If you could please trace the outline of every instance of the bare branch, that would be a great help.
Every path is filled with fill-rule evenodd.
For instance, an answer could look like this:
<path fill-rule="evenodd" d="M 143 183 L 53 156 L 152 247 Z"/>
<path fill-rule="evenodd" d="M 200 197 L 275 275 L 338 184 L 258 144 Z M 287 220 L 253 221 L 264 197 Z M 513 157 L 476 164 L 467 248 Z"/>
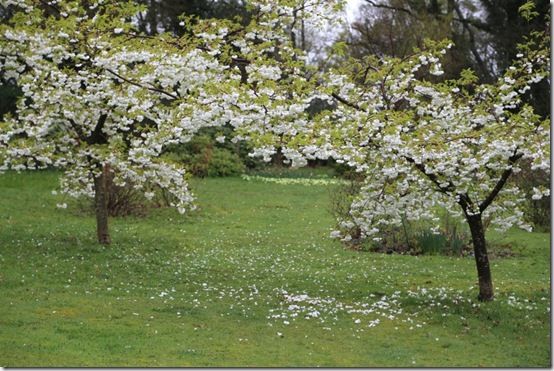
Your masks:
<path fill-rule="evenodd" d="M 471 23 L 465 19 L 458 4 L 454 0 L 453 5 L 454 9 L 459 18 L 459 20 L 462 24 L 464 29 L 468 34 L 470 43 L 470 49 L 480 69 L 484 76 L 491 77 L 489 72 L 479 52 L 476 47 L 476 42 L 475 37 L 473 31 L 469 25 Z"/>
<path fill-rule="evenodd" d="M 418 17 L 414 15 L 412 11 L 408 9 L 401 7 L 392 6 L 387 4 L 378 4 L 371 0 L 365 0 L 369 5 L 373 6 L 373 7 L 386 9 L 394 11 L 399 11 L 404 12 L 408 14 L 412 17 L 416 19 L 418 19 Z"/>

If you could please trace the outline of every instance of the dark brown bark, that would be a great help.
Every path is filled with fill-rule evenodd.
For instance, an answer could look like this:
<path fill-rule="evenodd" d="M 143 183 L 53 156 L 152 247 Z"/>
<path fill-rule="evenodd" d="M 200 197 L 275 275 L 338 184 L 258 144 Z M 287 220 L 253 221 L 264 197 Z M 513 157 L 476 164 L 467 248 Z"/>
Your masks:
<path fill-rule="evenodd" d="M 95 191 L 95 207 L 97 226 L 97 236 L 99 244 L 108 245 L 112 242 L 109 233 L 108 220 L 109 185 L 108 183 L 110 179 L 110 168 L 108 164 L 104 164 L 101 174 L 94 179 Z"/>
<path fill-rule="evenodd" d="M 285 158 L 282 152 L 282 148 L 280 147 L 278 147 L 272 159 L 272 164 L 278 167 L 282 167 L 284 163 Z"/>
<path fill-rule="evenodd" d="M 494 188 L 488 196 L 479 206 L 480 213 L 482 212 L 493 202 L 507 182 L 513 171 L 513 166 L 519 159 L 523 157 L 523 153 L 517 153 L 517 148 L 515 152 L 510 158 L 508 163 L 509 167 L 505 170 L 504 170 L 501 176 L 497 182 Z"/>
<path fill-rule="evenodd" d="M 479 285 L 479 294 L 478 299 L 481 301 L 489 301 L 493 300 L 493 288 L 488 255 L 486 247 L 485 234 L 481 214 L 474 215 L 465 215 L 470 228 L 474 250 L 474 254 L 476 263 Z"/>

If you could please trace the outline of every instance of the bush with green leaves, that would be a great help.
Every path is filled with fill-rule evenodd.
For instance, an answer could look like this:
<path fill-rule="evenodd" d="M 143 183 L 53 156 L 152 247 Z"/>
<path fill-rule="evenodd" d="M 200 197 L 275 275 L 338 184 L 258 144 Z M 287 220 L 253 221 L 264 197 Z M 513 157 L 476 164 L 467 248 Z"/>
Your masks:
<path fill-rule="evenodd" d="M 218 148 L 217 147 L 213 149 L 209 164 L 207 168 L 207 176 L 213 177 L 222 176 L 230 176 L 239 175 L 243 173 L 245 169 L 245 165 L 243 164 L 241 159 L 239 155 L 226 149 Z"/>
<path fill-rule="evenodd" d="M 234 176 L 242 174 L 245 171 L 246 167 L 240 155 L 240 150 L 241 144 L 229 143 L 222 142 L 222 138 L 226 138 L 219 131 L 211 130 L 206 130 L 195 137 L 188 143 L 172 146 L 164 156 L 178 163 L 183 164 L 192 175 L 200 177 Z"/>

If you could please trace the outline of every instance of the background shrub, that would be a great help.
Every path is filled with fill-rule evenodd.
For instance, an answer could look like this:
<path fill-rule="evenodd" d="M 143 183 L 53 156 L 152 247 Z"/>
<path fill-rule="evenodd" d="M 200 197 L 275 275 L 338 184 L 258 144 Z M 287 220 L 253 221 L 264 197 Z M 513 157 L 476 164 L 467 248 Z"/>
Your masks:
<path fill-rule="evenodd" d="M 252 149 L 246 144 L 241 142 L 233 143 L 228 140 L 231 136 L 231 128 L 204 128 L 189 142 L 182 144 L 170 146 L 164 155 L 166 158 L 179 163 L 185 166 L 191 175 L 201 177 L 236 176 L 245 172 L 247 168 L 256 168 L 263 163 L 259 160 L 251 158 L 248 154 Z M 222 142 L 216 139 L 221 137 L 226 139 Z"/>
<path fill-rule="evenodd" d="M 530 196 L 528 196 L 525 205 L 524 211 L 528 222 L 532 224 L 534 228 L 543 231 L 550 231 L 551 227 L 551 210 L 550 206 L 551 198 L 550 196 L 537 200 L 532 200 Z M 514 180 L 520 189 L 528 195 L 532 194 L 533 187 L 542 186 L 550 189 L 550 175 L 543 171 L 531 171 L 531 166 L 528 162 L 527 163 L 522 164 L 522 171 L 514 175 Z"/>
<path fill-rule="evenodd" d="M 211 155 L 207 168 L 207 176 L 213 177 L 220 176 L 234 176 L 242 174 L 245 170 L 245 166 L 238 154 L 223 148 L 213 148 Z"/>

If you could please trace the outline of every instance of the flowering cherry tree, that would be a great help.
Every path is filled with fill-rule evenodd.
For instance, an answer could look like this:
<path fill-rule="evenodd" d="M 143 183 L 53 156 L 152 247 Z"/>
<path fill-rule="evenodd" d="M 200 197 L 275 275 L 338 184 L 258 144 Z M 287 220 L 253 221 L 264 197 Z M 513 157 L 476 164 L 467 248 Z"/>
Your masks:
<path fill-rule="evenodd" d="M 437 211 L 443 209 L 466 220 L 471 232 L 479 281 L 479 299 L 484 301 L 493 299 L 493 288 L 485 240 L 484 218 L 501 231 L 514 226 L 530 229 L 523 219 L 522 203 L 528 196 L 537 199 L 549 194 L 549 190 L 536 188 L 533 194 L 527 195 L 509 180 L 511 175 L 519 171 L 523 160 L 530 162 L 532 169 L 549 171 L 549 120 L 540 117 L 521 99 L 534 83 L 549 76 L 548 36 L 536 33 L 522 46 L 513 64 L 495 84 L 480 84 L 471 71 L 464 71 L 459 79 L 439 82 L 442 72 L 440 61 L 449 48 L 449 42 L 429 43 L 428 47 L 403 60 L 368 58 L 350 63 L 347 69 L 330 75 L 324 92 L 328 100 L 336 105 L 335 109 L 323 112 L 316 118 L 311 132 L 296 141 L 295 150 L 307 158 L 332 157 L 351 166 L 364 175 L 363 187 L 351 206 L 349 216 L 332 235 L 346 241 L 352 239 L 351 230 L 361 231 L 359 238 L 379 239 L 380 230 L 387 225 L 401 226 L 402 219 L 439 221 Z"/>
<path fill-rule="evenodd" d="M 331 157 L 350 166 L 364 176 L 363 186 L 351 205 L 349 216 L 339 222 L 339 228 L 331 235 L 346 241 L 356 238 L 380 240 L 380 234 L 385 226 L 401 226 L 403 218 L 439 222 L 438 214 L 443 210 L 466 221 L 471 233 L 479 283 L 479 300 L 493 300 L 493 288 L 485 238 L 484 220 L 503 232 L 513 226 L 531 230 L 523 218 L 522 204 L 527 198 L 539 199 L 549 194 L 549 189 L 537 187 L 529 195 L 510 182 L 511 175 L 520 171 L 523 163 L 531 163 L 531 170 L 550 171 L 550 119 L 538 116 L 524 99 L 533 85 L 549 76 L 549 35 L 534 31 L 520 49 L 513 64 L 495 84 L 481 84 L 471 70 L 465 70 L 457 80 L 441 81 L 442 69 L 441 60 L 451 46 L 449 41 L 427 43 L 425 48 L 404 59 L 367 57 L 362 60 L 349 60 L 338 69 L 312 79 L 295 91 L 299 99 L 297 119 L 278 125 L 266 122 L 248 136 L 257 146 L 258 152 L 268 158 L 279 144 L 284 154 L 296 166 L 305 165 L 307 159 L 326 159 Z M 327 102 L 328 109 L 317 114 L 307 115 L 307 107 L 316 100 Z M 523 17 L 533 17 L 532 2 L 522 7 Z"/>
<path fill-rule="evenodd" d="M 6 144 L 4 167 L 18 170 L 51 167 L 63 168 L 65 172 L 61 182 L 62 191 L 72 196 L 95 195 L 98 241 L 104 244 L 110 243 L 107 216 L 107 182 L 112 172 L 116 184 L 130 183 L 147 197 L 153 197 L 152 186 L 162 187 L 174 197 L 172 203 L 181 213 L 193 201 L 184 178 L 184 169 L 160 159 L 165 145 L 186 140 L 203 125 L 220 125 L 224 111 L 220 106 L 203 103 L 209 97 L 211 87 L 220 83 L 224 67 L 206 51 L 200 50 L 198 40 L 188 38 L 173 46 L 168 39 L 153 40 L 129 35 L 132 25 L 125 21 L 139 10 L 133 3 L 100 1 L 92 2 L 86 9 L 74 2 L 9 1 L 22 10 L 13 17 L 11 24 L 2 27 L 1 62 L 4 79 L 15 79 L 25 96 L 19 101 L 17 115 L 2 124 L 2 139 Z"/>
<path fill-rule="evenodd" d="M 302 93 L 294 93 L 294 88 L 306 92 L 308 80 L 302 73 L 304 60 L 294 49 L 290 38 L 298 5 L 311 10 L 313 18 L 325 13 L 327 1 L 315 0 L 272 2 L 260 0 L 248 2 L 253 21 L 246 26 L 226 20 L 205 20 L 191 23 L 184 18 L 181 26 L 190 28 L 181 38 L 167 33 L 155 37 L 139 34 L 132 21 L 141 8 L 130 1 L 97 0 L 85 3 L 77 1 L 3 0 L 2 5 L 15 11 L 14 16 L 0 28 L 0 76 L 6 81 L 15 80 L 23 92 L 15 117 L 8 117 L 1 125 L 2 169 L 37 169 L 51 167 L 64 169 L 60 189 L 70 196 L 90 196 L 95 198 L 98 242 L 110 244 L 107 208 L 107 183 L 110 178 L 118 185 L 130 184 L 150 199 L 156 186 L 172 195 L 172 204 L 182 213 L 193 204 L 183 167 L 165 160 L 163 154 L 168 145 L 188 141 L 203 127 L 229 125 L 238 129 L 234 140 L 249 139 L 248 134 L 270 126 L 275 133 L 284 130 L 280 126 L 303 124 L 304 109 L 308 103 Z"/>

